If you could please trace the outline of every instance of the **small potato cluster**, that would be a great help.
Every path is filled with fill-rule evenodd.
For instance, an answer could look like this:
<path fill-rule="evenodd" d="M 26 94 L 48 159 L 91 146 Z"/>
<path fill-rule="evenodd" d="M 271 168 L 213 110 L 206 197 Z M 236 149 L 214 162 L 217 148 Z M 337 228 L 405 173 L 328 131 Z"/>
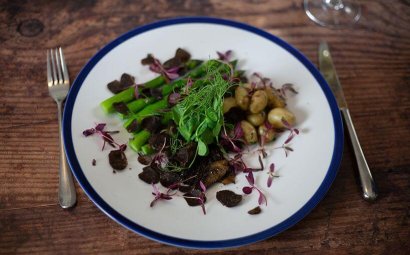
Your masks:
<path fill-rule="evenodd" d="M 258 88 L 252 88 L 248 83 L 235 88 L 234 97 L 228 97 L 224 98 L 223 107 L 223 112 L 224 114 L 234 107 L 238 107 L 246 113 L 246 118 L 240 122 L 241 127 L 244 133 L 244 140 L 250 144 L 258 142 L 258 138 L 262 138 L 264 142 L 271 142 L 275 137 L 275 129 L 281 129 L 285 128 L 283 121 L 284 120 L 293 126 L 295 122 L 295 118 L 294 114 L 285 108 L 286 104 L 283 98 L 278 93 L 276 90 L 270 87 Z M 267 121 L 270 125 L 265 124 Z"/>

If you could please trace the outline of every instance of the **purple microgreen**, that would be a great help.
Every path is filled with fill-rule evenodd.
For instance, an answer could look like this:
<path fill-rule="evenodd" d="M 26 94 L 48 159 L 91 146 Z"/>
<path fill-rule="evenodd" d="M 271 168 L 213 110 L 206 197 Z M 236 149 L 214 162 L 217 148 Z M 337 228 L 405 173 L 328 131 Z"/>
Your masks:
<path fill-rule="evenodd" d="M 97 131 L 93 128 L 89 129 L 87 129 L 83 131 L 83 135 L 86 136 L 86 137 L 91 135 L 95 133 Z"/>
<path fill-rule="evenodd" d="M 179 93 L 175 92 L 171 93 L 168 97 L 168 103 L 170 106 L 174 106 L 175 105 L 180 101 L 181 97 L 181 95 Z"/>
<path fill-rule="evenodd" d="M 245 194 L 251 194 L 253 189 L 253 187 L 248 186 L 244 186 L 246 187 L 242 187 L 244 188 L 242 189 Z"/>
<path fill-rule="evenodd" d="M 142 86 L 142 84 L 135 84 L 134 87 L 134 98 L 137 99 L 140 97 L 139 86 Z"/>
<path fill-rule="evenodd" d="M 159 200 L 168 200 L 172 199 L 171 195 L 169 194 L 162 193 L 155 184 L 152 184 L 153 190 L 152 194 L 154 195 L 154 198 L 150 204 L 150 207 L 153 207 L 155 203 Z"/>
<path fill-rule="evenodd" d="M 269 172 L 269 176 L 267 182 L 267 186 L 270 187 L 272 183 L 273 179 L 273 175 L 275 168 L 275 166 L 273 162 L 270 166 L 269 170 L 268 174 Z"/>
<path fill-rule="evenodd" d="M 190 76 L 189 78 L 188 76 L 187 82 L 184 89 L 184 94 L 188 95 L 186 94 L 188 94 L 190 89 L 191 89 L 193 85 L 193 81 Z"/>
<path fill-rule="evenodd" d="M 161 169 L 165 169 L 169 162 L 169 159 L 167 155 L 163 152 L 159 152 L 153 157 L 152 164 Z"/>
<path fill-rule="evenodd" d="M 234 128 L 234 137 L 235 139 L 239 139 L 243 137 L 244 135 L 244 133 L 240 123 L 237 123 Z"/>
<path fill-rule="evenodd" d="M 165 71 L 168 78 L 172 80 L 177 79 L 179 76 L 178 72 L 180 68 L 178 67 L 175 67 L 168 69 Z"/>
<path fill-rule="evenodd" d="M 262 75 L 256 72 L 251 76 L 258 78 L 256 82 L 252 82 L 251 85 L 253 85 L 253 90 L 258 89 L 263 89 L 268 87 L 272 87 L 272 83 L 270 79 L 262 76 Z"/>
<path fill-rule="evenodd" d="M 161 169 L 165 169 L 169 162 L 169 159 L 167 154 L 163 151 L 166 145 L 166 139 L 164 139 L 164 142 L 161 148 L 158 152 L 158 153 L 154 155 L 153 159 L 151 164 Z"/>
<path fill-rule="evenodd" d="M 200 187 L 202 191 L 202 192 L 206 192 L 206 188 L 203 182 L 200 180 L 199 183 Z"/>
<path fill-rule="evenodd" d="M 105 147 L 105 143 L 108 143 L 111 147 L 115 148 L 115 144 L 116 144 L 111 135 L 106 132 L 102 131 L 100 132 L 98 132 L 101 136 L 103 139 L 104 143 L 102 149 L 103 151 Z M 117 144 L 118 146 L 120 145 L 118 144 Z"/>
<path fill-rule="evenodd" d="M 174 67 L 167 69 L 165 68 L 159 60 L 155 58 L 151 55 L 152 59 L 150 60 L 151 62 L 149 65 L 149 69 L 153 72 L 158 73 L 164 76 L 168 83 L 171 80 L 173 80 L 179 77 L 178 71 L 179 69 L 179 67 Z"/>
<path fill-rule="evenodd" d="M 234 129 L 233 131 L 233 135 L 231 134 L 233 136 L 228 135 L 228 134 L 224 125 L 223 130 L 221 134 L 221 144 L 227 147 L 226 148 L 226 149 L 234 152 L 240 153 L 242 150 L 239 146 L 244 143 L 244 140 L 242 139 L 243 135 L 243 131 L 240 125 L 241 124 L 237 124 Z"/>
<path fill-rule="evenodd" d="M 106 125 L 105 123 L 99 123 L 93 128 L 87 129 L 83 131 L 83 135 L 87 137 L 96 133 L 102 138 L 104 142 L 102 148 L 103 151 L 105 147 L 106 142 L 107 143 L 114 148 L 116 147 L 121 148 L 121 145 L 115 142 L 111 135 L 109 134 L 114 134 L 119 132 L 117 131 L 104 131 L 104 129 Z"/>
<path fill-rule="evenodd" d="M 127 147 L 127 145 L 125 144 L 121 144 L 119 147 L 119 148 L 121 151 L 125 151 Z"/>
<path fill-rule="evenodd" d="M 272 185 L 273 179 L 279 177 L 279 175 L 275 174 L 275 165 L 276 164 L 272 163 L 269 168 L 268 174 L 269 176 L 267 182 L 267 186 L 270 187 Z"/>
<path fill-rule="evenodd" d="M 219 60 L 229 62 L 230 59 L 232 54 L 232 50 L 229 50 L 225 52 L 221 52 L 217 51 L 217 53 Z"/>
<path fill-rule="evenodd" d="M 255 188 L 258 192 L 259 193 L 258 204 L 261 205 L 265 202 L 266 207 L 267 205 L 267 201 L 266 197 L 263 193 L 262 191 L 257 188 Z"/>
<path fill-rule="evenodd" d="M 298 92 L 294 89 L 293 84 L 287 83 L 285 84 L 283 84 L 280 89 L 277 89 L 277 90 L 282 98 L 286 98 L 287 97 L 286 92 L 288 91 L 294 94 L 298 94 Z"/>
<path fill-rule="evenodd" d="M 176 182 L 168 186 L 169 190 L 173 190 L 178 188 L 185 183 L 190 180 L 197 177 L 197 175 L 194 175 L 190 177 L 181 181 Z"/>
<path fill-rule="evenodd" d="M 95 126 L 95 130 L 99 131 L 103 131 L 104 127 L 105 129 L 106 124 L 104 123 L 100 123 Z"/>
<path fill-rule="evenodd" d="M 249 184 L 252 186 L 254 185 L 254 178 L 253 173 L 252 171 L 248 171 L 250 172 L 245 176 Z"/>
<path fill-rule="evenodd" d="M 243 187 L 242 191 L 246 194 L 251 194 L 254 189 L 259 193 L 258 204 L 260 205 L 264 203 L 264 201 L 267 206 L 267 200 L 265 196 L 261 190 L 257 187 L 255 186 L 253 172 L 251 171 L 245 176 L 250 186 L 247 186 Z"/>
<path fill-rule="evenodd" d="M 185 193 L 183 197 L 184 197 L 188 204 L 188 205 L 192 206 L 196 206 L 200 205 L 205 216 L 206 214 L 205 204 L 206 200 L 206 196 L 204 191 L 201 191 L 197 189 L 195 189 L 187 193 Z"/>
<path fill-rule="evenodd" d="M 294 137 L 300 133 L 299 130 L 291 126 L 290 123 L 283 118 L 281 120 L 283 124 L 290 132 L 288 137 L 284 143 L 284 144 L 288 144 L 291 140 L 293 140 Z"/>
<path fill-rule="evenodd" d="M 273 128 L 273 127 L 267 120 L 264 124 L 265 126 L 268 130 L 272 130 Z"/>
<path fill-rule="evenodd" d="M 295 133 L 294 132 L 290 132 L 289 136 L 288 137 L 284 143 L 284 144 L 288 144 L 295 136 Z"/>

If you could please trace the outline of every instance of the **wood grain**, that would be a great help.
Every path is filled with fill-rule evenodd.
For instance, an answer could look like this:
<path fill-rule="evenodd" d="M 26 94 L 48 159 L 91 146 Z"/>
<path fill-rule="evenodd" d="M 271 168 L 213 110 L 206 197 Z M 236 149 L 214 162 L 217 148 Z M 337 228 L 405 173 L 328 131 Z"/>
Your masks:
<path fill-rule="evenodd" d="M 99 211 L 78 187 L 79 201 L 77 207 L 64 212 L 57 204 L 58 130 L 55 104 L 48 95 L 45 72 L 45 49 L 60 45 L 64 48 L 72 80 L 91 56 L 107 43 L 123 33 L 137 26 L 165 18 L 192 15 L 206 15 L 227 18 L 248 23 L 266 30 L 291 43 L 316 64 L 318 42 L 323 39 L 329 42 L 335 63 L 363 149 L 380 191 L 380 199 L 371 205 L 361 199 L 352 152 L 349 146 L 345 147 L 343 160 L 337 179 L 323 201 L 300 223 L 276 237 L 249 246 L 211 252 L 217 254 L 280 254 L 284 253 L 357 254 L 410 254 L 410 229 L 409 225 L 410 205 L 410 6 L 408 1 L 362 1 L 363 16 L 354 28 L 333 30 L 317 26 L 308 19 L 303 10 L 302 1 L 257 0 L 249 1 L 199 1 L 189 0 L 167 1 L 41 1 L 0 1 L 0 235 L 0 253 L 72 254 L 128 253 L 133 254 L 208 254 L 210 251 L 195 251 L 176 248 L 154 242 L 126 230 Z"/>

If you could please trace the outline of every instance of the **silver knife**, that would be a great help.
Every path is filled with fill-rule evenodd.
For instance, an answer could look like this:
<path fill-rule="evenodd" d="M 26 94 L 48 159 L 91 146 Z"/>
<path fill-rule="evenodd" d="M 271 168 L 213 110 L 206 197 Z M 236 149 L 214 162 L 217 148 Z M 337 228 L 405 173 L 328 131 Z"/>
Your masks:
<path fill-rule="evenodd" d="M 338 105 L 343 117 L 345 124 L 347 128 L 354 151 L 358 167 L 360 179 L 361 184 L 363 193 L 363 199 L 371 201 L 377 199 L 377 191 L 375 183 L 365 158 L 358 139 L 347 105 L 340 82 L 339 81 L 330 53 L 328 45 L 326 42 L 321 42 L 319 46 L 319 67 L 322 74 L 326 80 L 330 87 L 337 101 Z"/>

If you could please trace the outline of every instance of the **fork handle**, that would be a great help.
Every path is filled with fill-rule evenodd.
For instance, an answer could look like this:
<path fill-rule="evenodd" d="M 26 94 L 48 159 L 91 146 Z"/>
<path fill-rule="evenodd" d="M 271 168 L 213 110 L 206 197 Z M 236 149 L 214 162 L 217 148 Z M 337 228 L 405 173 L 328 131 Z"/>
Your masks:
<path fill-rule="evenodd" d="M 350 136 L 351 143 L 353 148 L 357 163 L 361 185 L 363 193 L 363 197 L 365 200 L 372 201 L 376 199 L 378 195 L 375 183 L 365 158 L 357 136 L 350 114 L 349 110 L 346 108 L 341 108 L 342 115 L 344 118 L 347 129 Z"/>
<path fill-rule="evenodd" d="M 57 102 L 58 108 L 58 118 L 59 128 L 60 150 L 60 155 L 59 178 L 59 192 L 58 190 L 59 203 L 62 208 L 69 208 L 73 206 L 76 202 L 76 191 L 74 186 L 73 177 L 67 162 L 62 131 L 62 101 Z"/>

